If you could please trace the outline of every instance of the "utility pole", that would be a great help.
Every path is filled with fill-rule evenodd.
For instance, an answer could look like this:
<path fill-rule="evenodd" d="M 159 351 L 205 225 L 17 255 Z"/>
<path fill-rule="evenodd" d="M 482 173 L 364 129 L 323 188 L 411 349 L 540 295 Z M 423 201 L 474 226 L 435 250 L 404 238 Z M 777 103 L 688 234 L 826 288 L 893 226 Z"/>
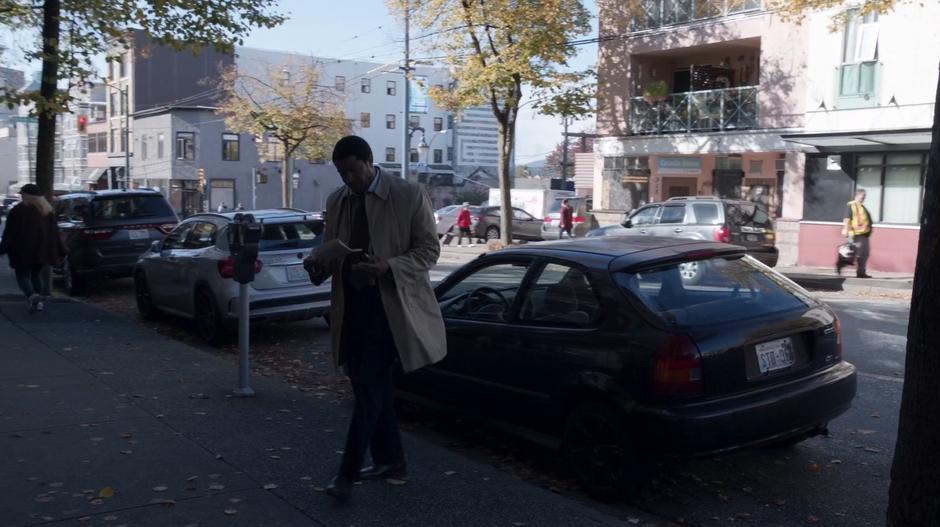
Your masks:
<path fill-rule="evenodd" d="M 126 86 L 120 90 L 123 102 L 124 126 L 123 130 L 124 140 L 125 167 L 124 178 L 122 188 L 127 189 L 130 182 L 130 158 L 129 154 L 130 149 L 129 134 L 129 107 L 128 86 Z"/>
<path fill-rule="evenodd" d="M 404 73 L 404 102 L 403 121 L 402 125 L 403 131 L 402 172 L 401 177 L 406 180 L 409 174 L 410 154 L 410 117 L 409 113 L 410 107 L 410 79 L 411 75 L 410 58 L 409 26 L 410 22 L 410 4 L 409 0 L 404 0 L 404 63 L 403 67 Z"/>

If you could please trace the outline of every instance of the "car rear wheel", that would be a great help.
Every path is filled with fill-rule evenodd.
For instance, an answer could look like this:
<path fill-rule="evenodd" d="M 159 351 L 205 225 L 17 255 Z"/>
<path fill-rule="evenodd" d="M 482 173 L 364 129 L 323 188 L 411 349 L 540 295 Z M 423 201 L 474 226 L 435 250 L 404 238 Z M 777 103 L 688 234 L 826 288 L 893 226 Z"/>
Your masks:
<path fill-rule="evenodd" d="M 149 286 L 145 275 L 143 271 L 138 271 L 134 278 L 136 302 L 139 314 L 143 319 L 148 320 L 155 319 L 158 313 L 154 305 Z"/>
<path fill-rule="evenodd" d="M 66 293 L 70 296 L 78 296 L 85 292 L 85 281 L 74 269 L 68 257 L 65 257 L 62 270 L 63 276 L 63 287 Z"/>
<path fill-rule="evenodd" d="M 194 318 L 197 334 L 205 341 L 211 345 L 219 345 L 225 343 L 230 336 L 231 325 L 224 320 L 216 305 L 215 300 L 209 290 L 203 287 L 197 290 L 194 305 Z"/>
<path fill-rule="evenodd" d="M 624 414 L 611 406 L 600 402 L 585 402 L 576 407 L 569 415 L 566 423 L 563 442 L 564 453 L 569 469 L 588 493 L 601 501 L 612 501 L 618 498 L 630 498 L 637 492 L 641 478 L 640 464 L 633 444 L 628 437 Z"/>
<path fill-rule="evenodd" d="M 486 229 L 485 234 L 486 240 L 495 240 L 500 238 L 500 232 L 498 227 L 494 226 L 491 226 Z"/>
<path fill-rule="evenodd" d="M 697 284 L 701 279 L 703 274 L 702 269 L 698 262 L 685 262 L 677 266 L 680 274 L 681 279 L 684 284 L 693 285 Z"/>

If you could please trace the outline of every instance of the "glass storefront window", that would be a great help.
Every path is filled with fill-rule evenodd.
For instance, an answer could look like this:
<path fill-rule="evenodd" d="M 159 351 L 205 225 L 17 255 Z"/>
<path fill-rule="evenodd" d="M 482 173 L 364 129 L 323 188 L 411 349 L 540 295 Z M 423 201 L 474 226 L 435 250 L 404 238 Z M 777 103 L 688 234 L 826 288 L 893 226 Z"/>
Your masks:
<path fill-rule="evenodd" d="M 865 206 L 869 211 L 873 222 L 881 222 L 881 166 L 863 166 L 858 168 L 857 184 L 857 188 L 861 188 L 866 190 L 866 195 Z"/>
<path fill-rule="evenodd" d="M 921 168 L 917 166 L 890 166 L 886 166 L 884 186 L 884 216 L 882 221 L 889 223 L 907 223 L 911 224 L 919 222 L 919 211 L 920 207 L 911 205 L 920 203 L 922 198 L 921 189 Z"/>
<path fill-rule="evenodd" d="M 923 199 L 923 177 L 925 170 L 926 156 L 920 152 L 889 154 L 866 154 L 857 156 L 856 188 L 863 188 L 867 191 L 865 205 L 868 209 L 873 221 L 895 224 L 919 224 L 921 206 Z"/>

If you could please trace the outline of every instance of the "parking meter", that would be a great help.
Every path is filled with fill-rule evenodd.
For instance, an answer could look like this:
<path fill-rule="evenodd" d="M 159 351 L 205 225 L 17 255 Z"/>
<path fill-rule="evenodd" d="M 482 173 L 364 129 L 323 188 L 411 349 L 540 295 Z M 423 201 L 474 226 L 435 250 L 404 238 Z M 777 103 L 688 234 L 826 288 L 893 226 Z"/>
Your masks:
<path fill-rule="evenodd" d="M 255 277 L 260 240 L 262 235 L 262 225 L 256 221 L 252 214 L 239 214 L 234 215 L 234 221 L 228 232 L 228 240 L 231 254 L 235 262 L 234 269 L 234 279 L 241 284 L 251 283 Z"/>

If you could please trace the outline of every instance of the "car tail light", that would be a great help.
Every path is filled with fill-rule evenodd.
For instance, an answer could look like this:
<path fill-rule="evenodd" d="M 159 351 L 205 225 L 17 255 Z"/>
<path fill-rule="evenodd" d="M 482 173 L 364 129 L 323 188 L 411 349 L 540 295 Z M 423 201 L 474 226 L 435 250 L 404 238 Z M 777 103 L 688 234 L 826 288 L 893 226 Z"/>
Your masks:
<path fill-rule="evenodd" d="M 116 229 L 81 229 L 80 234 L 81 238 L 88 240 L 97 241 L 109 239 L 114 233 Z"/>
<path fill-rule="evenodd" d="M 585 218 L 580 216 L 577 216 L 573 218 L 573 223 L 578 224 L 583 223 L 585 222 Z"/>
<path fill-rule="evenodd" d="M 476 223 L 482 222 L 483 220 L 483 216 L 478 216 L 472 220 Z"/>
<path fill-rule="evenodd" d="M 543 220 L 544 223 L 550 223 L 552 222 L 552 218 L 549 216 L 545 216 Z"/>
<path fill-rule="evenodd" d="M 841 323 L 838 317 L 839 316 L 835 316 L 834 326 L 836 337 L 836 358 L 841 360 L 843 351 L 843 344 L 841 328 Z"/>
<path fill-rule="evenodd" d="M 165 235 L 167 235 L 175 228 L 177 224 L 173 223 L 166 223 L 164 224 L 160 224 L 156 226 L 159 231 Z"/>
<path fill-rule="evenodd" d="M 723 243 L 730 243 L 731 241 L 730 229 L 725 225 L 716 228 L 714 235 L 715 241 Z"/>
<path fill-rule="evenodd" d="M 687 396 L 703 394 L 704 384 L 702 372 L 702 359 L 696 344 L 686 335 L 671 335 L 666 340 L 662 348 L 657 353 L 655 359 L 653 386 L 654 394 L 660 396 Z"/>
<path fill-rule="evenodd" d="M 234 278 L 235 274 L 235 259 L 231 255 L 217 262 L 218 271 L 221 277 L 227 279 Z M 255 265 L 255 274 L 259 274 L 264 266 L 260 260 L 256 260 Z"/>

